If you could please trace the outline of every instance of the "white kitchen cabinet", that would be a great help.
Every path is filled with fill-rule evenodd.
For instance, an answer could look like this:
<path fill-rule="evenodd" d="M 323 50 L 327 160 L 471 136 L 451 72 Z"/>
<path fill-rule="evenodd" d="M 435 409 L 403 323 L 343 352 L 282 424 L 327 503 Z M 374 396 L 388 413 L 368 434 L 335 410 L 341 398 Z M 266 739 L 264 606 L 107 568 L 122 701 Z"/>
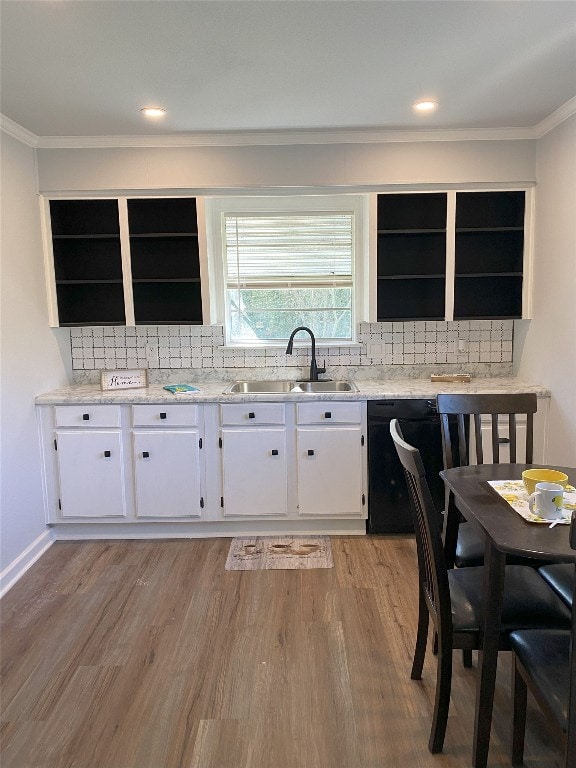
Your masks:
<path fill-rule="evenodd" d="M 362 408 L 360 403 L 311 402 L 297 405 L 296 450 L 297 497 L 299 516 L 351 517 L 363 515 L 365 508 L 364 479 L 364 442 L 362 424 Z"/>
<path fill-rule="evenodd" d="M 297 427 L 297 467 L 298 511 L 301 516 L 362 516 L 363 507 L 362 437 L 360 425 L 345 427 Z"/>
<path fill-rule="evenodd" d="M 127 513 L 124 472 L 122 437 L 120 430 L 83 429 L 77 430 L 58 429 L 55 433 L 54 446 L 56 450 L 59 497 L 58 505 L 60 517 L 64 519 L 95 518 L 125 518 Z"/>
<path fill-rule="evenodd" d="M 220 408 L 221 416 L 222 510 L 224 517 L 255 517 L 286 516 L 288 512 L 287 449 L 286 444 L 285 405 L 281 403 L 265 403 L 250 402 L 235 404 L 222 404 Z"/>
<path fill-rule="evenodd" d="M 230 427 L 222 429 L 222 476 L 223 480 L 222 503 L 224 517 L 246 516 L 255 517 L 284 516 L 288 514 L 287 485 L 286 432 L 283 427 L 270 428 L 256 427 Z"/>
<path fill-rule="evenodd" d="M 200 436 L 197 430 L 165 431 L 142 430 L 133 433 L 133 454 L 135 477 L 136 518 L 200 518 L 204 502 L 201 490 Z"/>
<path fill-rule="evenodd" d="M 133 443 L 133 460 L 135 483 L 135 513 L 137 518 L 199 519 L 205 504 L 202 488 L 203 478 L 202 452 L 203 448 L 202 412 L 198 406 L 193 404 L 174 405 L 164 404 L 160 405 L 132 405 Z"/>

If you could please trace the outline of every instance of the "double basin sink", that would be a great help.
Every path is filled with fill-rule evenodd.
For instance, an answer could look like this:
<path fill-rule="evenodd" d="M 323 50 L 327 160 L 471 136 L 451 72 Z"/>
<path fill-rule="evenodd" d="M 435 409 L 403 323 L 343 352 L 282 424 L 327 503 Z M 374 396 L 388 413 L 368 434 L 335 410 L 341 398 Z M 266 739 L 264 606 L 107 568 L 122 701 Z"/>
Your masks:
<path fill-rule="evenodd" d="M 307 393 L 311 394 L 322 393 L 333 393 L 358 392 L 358 388 L 353 382 L 345 381 L 302 381 L 280 380 L 263 380 L 259 381 L 236 381 L 224 390 L 224 394 L 294 394 Z"/>

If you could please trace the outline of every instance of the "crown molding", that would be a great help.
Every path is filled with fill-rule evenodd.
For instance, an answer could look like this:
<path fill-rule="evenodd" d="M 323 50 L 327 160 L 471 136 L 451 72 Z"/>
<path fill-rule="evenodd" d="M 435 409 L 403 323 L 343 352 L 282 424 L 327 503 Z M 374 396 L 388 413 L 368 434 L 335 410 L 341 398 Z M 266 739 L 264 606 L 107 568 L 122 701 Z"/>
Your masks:
<path fill-rule="evenodd" d="M 0 130 L 27 145 L 34 148 L 38 147 L 39 138 L 34 134 L 12 120 L 4 115 L 0 113 Z"/>
<path fill-rule="evenodd" d="M 555 128 L 567 119 L 576 113 L 576 96 L 575 96 L 545 118 L 534 127 L 535 137 L 537 138 L 541 138 L 547 133 Z"/>

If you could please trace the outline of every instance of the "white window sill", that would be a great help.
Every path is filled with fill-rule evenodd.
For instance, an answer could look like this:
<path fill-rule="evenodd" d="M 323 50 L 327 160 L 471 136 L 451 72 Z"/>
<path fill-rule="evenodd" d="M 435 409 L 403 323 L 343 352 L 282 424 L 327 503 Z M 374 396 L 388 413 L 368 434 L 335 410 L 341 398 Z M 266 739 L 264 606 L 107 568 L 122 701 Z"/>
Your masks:
<path fill-rule="evenodd" d="M 257 344 L 259 343 L 234 344 L 218 346 L 218 351 L 228 351 L 261 350 L 269 349 L 274 350 L 285 350 L 288 342 L 282 342 L 277 344 L 269 343 Z M 362 344 L 358 342 L 337 341 L 333 342 L 320 342 L 316 341 L 316 351 L 328 348 L 335 348 L 362 349 Z M 294 342 L 294 351 L 310 349 L 311 345 L 310 341 L 302 343 L 298 343 Z"/>

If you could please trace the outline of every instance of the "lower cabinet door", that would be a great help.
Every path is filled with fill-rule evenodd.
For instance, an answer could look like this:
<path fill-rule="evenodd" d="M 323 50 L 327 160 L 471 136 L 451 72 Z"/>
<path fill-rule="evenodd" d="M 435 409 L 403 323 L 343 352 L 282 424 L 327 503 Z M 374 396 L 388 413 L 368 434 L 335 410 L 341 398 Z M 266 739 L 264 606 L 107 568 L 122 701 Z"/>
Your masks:
<path fill-rule="evenodd" d="M 60 513 L 62 518 L 109 518 L 126 516 L 126 507 L 123 460 L 122 455 L 122 437 L 120 431 L 91 430 L 70 432 L 56 430 L 60 501 Z"/>
<path fill-rule="evenodd" d="M 363 509 L 362 454 L 361 427 L 347 427 L 319 428 L 297 428 L 297 464 L 298 506 L 300 515 L 321 516 L 362 516 Z"/>
<path fill-rule="evenodd" d="M 133 432 L 133 439 L 136 497 L 136 514 L 138 518 L 199 518 L 202 510 L 199 434 L 197 430 L 183 431 L 163 431 L 153 430 Z"/>
<path fill-rule="evenodd" d="M 222 429 L 222 438 L 223 512 L 225 517 L 238 516 L 257 516 L 286 515 L 288 511 L 287 490 L 286 434 L 284 428 L 259 429 L 259 428 Z"/>

